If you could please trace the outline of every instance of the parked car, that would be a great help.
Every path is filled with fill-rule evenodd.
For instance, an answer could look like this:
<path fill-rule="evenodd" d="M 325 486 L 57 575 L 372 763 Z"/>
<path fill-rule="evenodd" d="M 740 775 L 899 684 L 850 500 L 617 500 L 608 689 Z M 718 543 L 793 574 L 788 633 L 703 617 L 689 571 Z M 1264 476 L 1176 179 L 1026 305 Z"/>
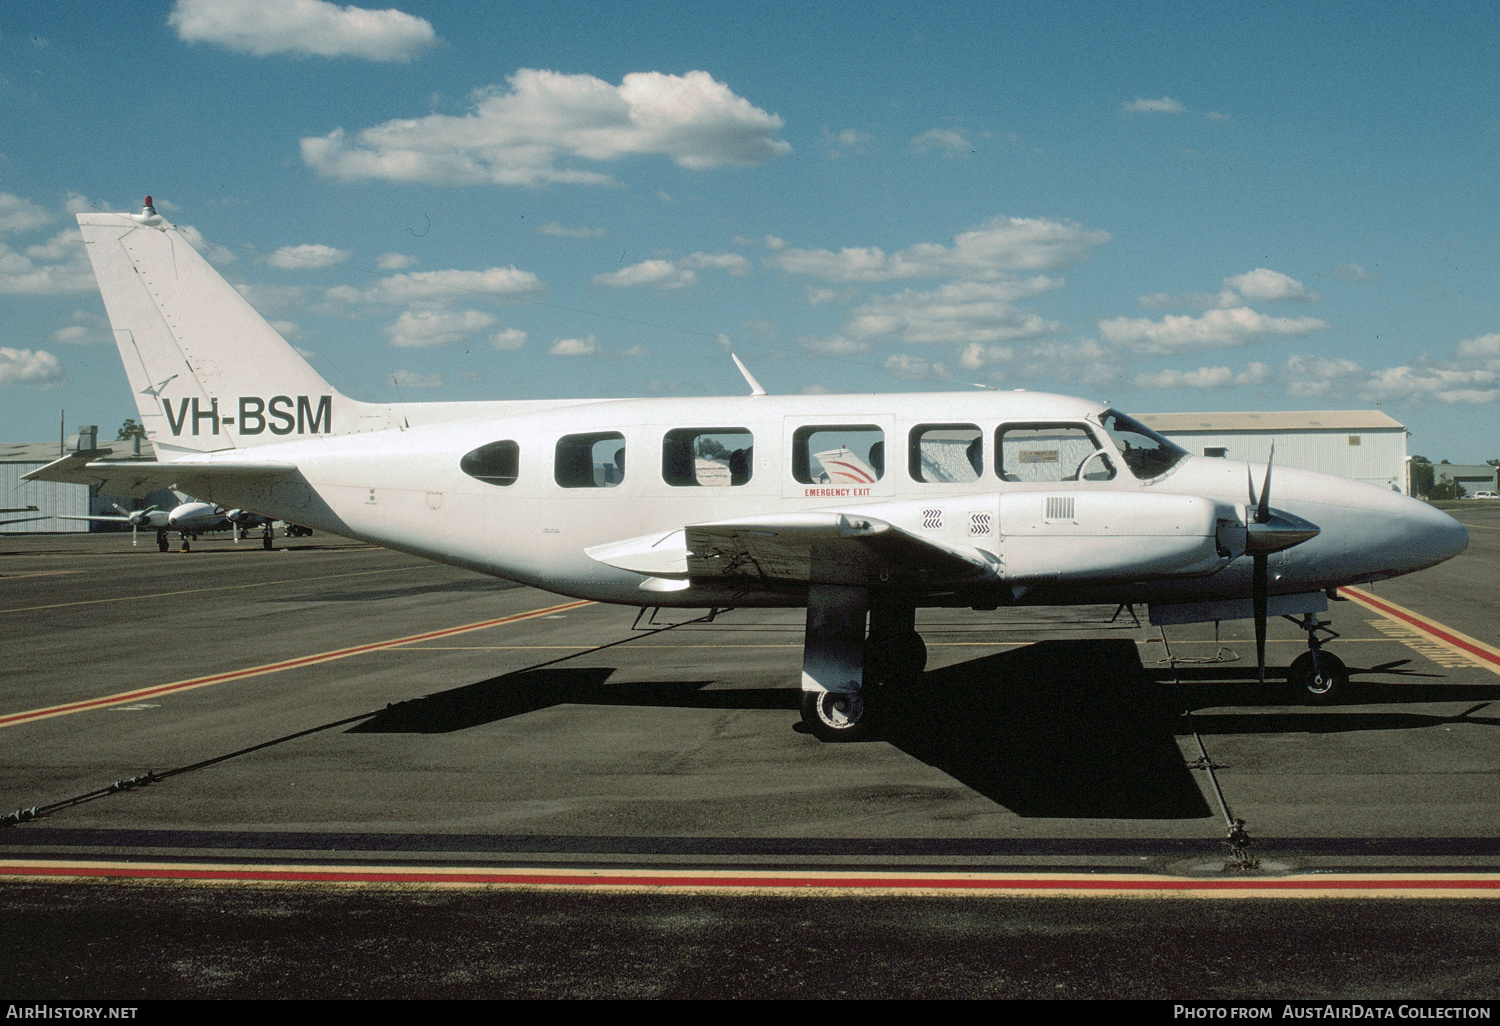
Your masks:
<path fill-rule="evenodd" d="M 1481 490 L 1475 492 L 1472 498 L 1477 499 L 1500 499 L 1500 495 L 1494 491 L 1486 490 Z"/>

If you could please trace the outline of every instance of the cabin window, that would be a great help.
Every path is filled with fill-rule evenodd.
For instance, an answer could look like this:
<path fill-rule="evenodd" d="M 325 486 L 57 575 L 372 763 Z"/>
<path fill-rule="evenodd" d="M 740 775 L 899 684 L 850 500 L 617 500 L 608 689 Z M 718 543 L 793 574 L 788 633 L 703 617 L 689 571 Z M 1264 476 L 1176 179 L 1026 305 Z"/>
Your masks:
<path fill-rule="evenodd" d="M 916 426 L 910 431 L 908 455 L 910 476 L 915 481 L 931 483 L 970 483 L 982 476 L 984 464 L 983 434 L 975 424 L 930 424 Z"/>
<path fill-rule="evenodd" d="M 510 486 L 517 480 L 519 472 L 519 448 L 516 441 L 504 440 L 490 443 L 473 450 L 460 459 L 460 469 L 466 474 L 488 484 L 500 486 Z"/>
<path fill-rule="evenodd" d="M 744 428 L 682 428 L 668 431 L 663 439 L 662 468 L 663 479 L 670 485 L 680 487 L 697 486 L 718 487 L 739 486 L 750 482 L 753 466 L 753 435 Z"/>
<path fill-rule="evenodd" d="M 625 470 L 625 438 L 620 432 L 596 432 L 563 436 L 557 443 L 555 462 L 555 480 L 561 487 L 572 488 L 614 487 L 622 482 Z"/>
<path fill-rule="evenodd" d="M 1081 480 L 1100 481 L 1113 479 L 1117 473 L 1112 460 L 1101 448 L 1091 431 L 1077 424 L 1021 424 L 1004 426 L 996 432 L 996 470 L 1002 480 L 1026 483 L 1044 483 Z"/>
<path fill-rule="evenodd" d="M 793 437 L 792 467 L 794 479 L 805 484 L 828 484 L 862 486 L 867 487 L 884 476 L 884 433 L 878 425 L 860 425 L 823 425 L 803 427 L 796 430 Z"/>
<path fill-rule="evenodd" d="M 1189 454 L 1184 449 L 1137 421 L 1114 410 L 1106 410 L 1099 418 L 1102 425 L 1112 438 L 1126 465 L 1134 476 L 1140 479 L 1150 479 L 1164 474 Z"/>

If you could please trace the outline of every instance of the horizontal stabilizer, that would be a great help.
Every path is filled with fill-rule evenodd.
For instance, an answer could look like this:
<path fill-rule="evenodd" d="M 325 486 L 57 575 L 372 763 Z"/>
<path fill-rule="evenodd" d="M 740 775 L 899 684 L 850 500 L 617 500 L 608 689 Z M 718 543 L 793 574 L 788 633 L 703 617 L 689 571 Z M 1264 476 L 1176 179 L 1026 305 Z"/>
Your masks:
<path fill-rule="evenodd" d="M 199 459 L 165 462 L 150 460 L 103 460 L 96 458 L 110 449 L 79 451 L 23 475 L 21 479 L 79 484 L 105 483 L 104 492 L 121 495 L 141 494 L 160 488 L 182 487 L 190 492 L 198 483 L 229 478 L 263 478 L 293 473 L 296 469 L 295 464 L 269 461 L 240 461 Z"/>

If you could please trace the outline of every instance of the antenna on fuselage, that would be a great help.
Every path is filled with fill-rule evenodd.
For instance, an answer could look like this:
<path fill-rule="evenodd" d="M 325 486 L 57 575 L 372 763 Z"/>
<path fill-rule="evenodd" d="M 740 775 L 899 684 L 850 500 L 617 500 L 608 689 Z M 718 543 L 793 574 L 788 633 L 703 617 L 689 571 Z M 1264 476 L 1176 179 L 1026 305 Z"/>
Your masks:
<path fill-rule="evenodd" d="M 730 354 L 732 359 L 751 388 L 751 396 L 765 396 L 768 394 L 747 368 L 737 355 L 732 352 Z"/>

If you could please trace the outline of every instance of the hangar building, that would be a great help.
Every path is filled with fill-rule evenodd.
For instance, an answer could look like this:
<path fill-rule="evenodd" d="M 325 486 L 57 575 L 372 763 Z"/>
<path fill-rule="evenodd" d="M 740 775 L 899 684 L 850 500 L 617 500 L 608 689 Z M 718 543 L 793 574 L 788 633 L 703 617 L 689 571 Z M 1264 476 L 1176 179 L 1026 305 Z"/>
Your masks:
<path fill-rule="evenodd" d="M 1275 464 L 1328 473 L 1407 493 L 1407 434 L 1405 426 L 1380 411 L 1313 411 L 1309 412 L 1234 412 L 1137 414 L 1137 419 L 1196 455 L 1216 456 L 1264 463 L 1275 444 Z"/>
<path fill-rule="evenodd" d="M 0 509 L 17 509 L 22 511 L 0 515 L 0 520 L 22 521 L 0 525 L 0 534 L 85 533 L 99 528 L 87 521 L 55 519 L 60 516 L 116 515 L 115 502 L 127 509 L 142 508 L 146 503 L 123 497 L 94 493 L 95 486 L 42 481 L 22 481 L 21 476 L 56 460 L 66 451 L 97 445 L 97 428 L 84 427 L 64 444 L 57 441 L 37 443 L 0 443 Z M 175 504 L 170 491 L 150 496 L 158 505 Z M 130 448 L 130 443 L 106 441 L 105 446 L 114 449 L 117 457 Z M 149 457 L 154 453 L 150 443 L 143 440 L 139 454 Z M 28 506 L 38 507 L 34 513 L 23 511 Z"/>
<path fill-rule="evenodd" d="M 1434 483 L 1439 484 L 1449 480 L 1463 487 L 1466 496 L 1471 498 L 1479 491 L 1500 491 L 1500 468 L 1487 465 L 1462 465 L 1442 463 L 1431 465 L 1434 472 Z"/>

